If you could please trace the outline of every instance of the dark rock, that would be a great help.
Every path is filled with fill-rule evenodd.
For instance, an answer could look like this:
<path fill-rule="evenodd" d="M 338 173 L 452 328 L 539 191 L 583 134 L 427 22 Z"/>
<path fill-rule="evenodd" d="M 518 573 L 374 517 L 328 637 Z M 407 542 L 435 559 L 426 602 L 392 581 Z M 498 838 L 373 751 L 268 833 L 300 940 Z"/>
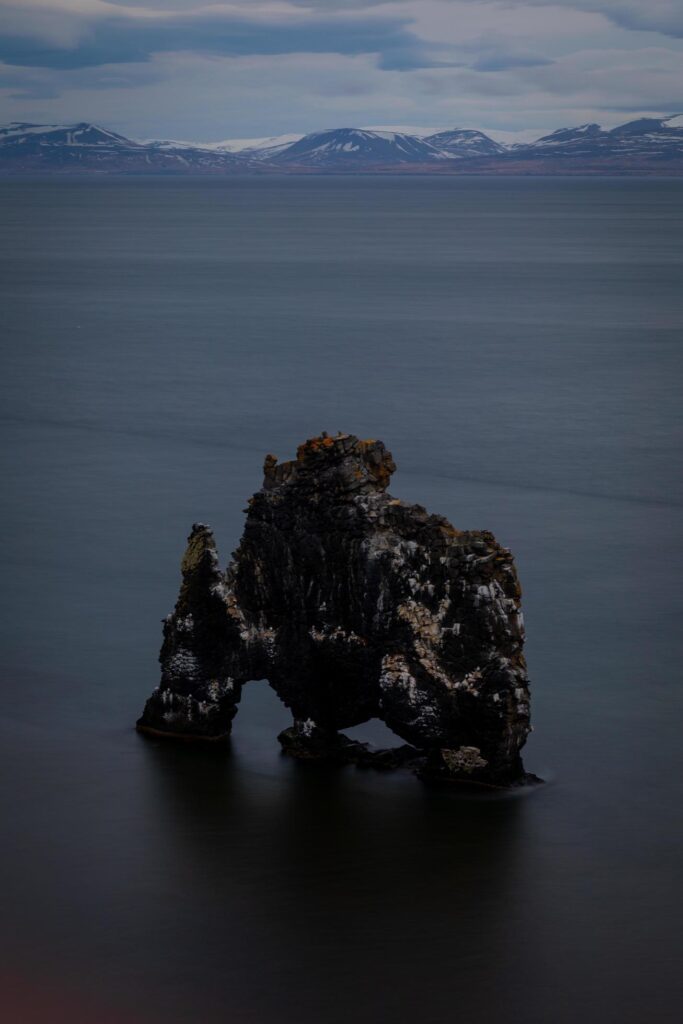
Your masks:
<path fill-rule="evenodd" d="M 385 492 L 395 464 L 382 443 L 341 434 L 310 439 L 298 449 L 296 460 L 279 464 L 273 455 L 265 457 L 263 489 L 250 499 L 243 539 L 225 573 L 220 571 L 212 533 L 204 524 L 194 524 L 182 565 L 183 582 L 175 610 L 164 623 L 161 684 L 148 701 L 137 728 L 175 738 L 215 739 L 228 736 L 244 682 L 265 677 L 294 715 L 294 726 L 279 736 L 284 749 L 295 757 L 390 767 L 409 764 L 426 777 L 500 785 L 516 784 L 526 779 L 520 755 L 529 730 L 529 689 L 524 658 L 520 589 L 511 554 L 487 531 L 458 531 L 444 518 L 393 498 Z M 395 751 L 375 751 L 338 733 L 377 716 L 410 745 Z"/>
<path fill-rule="evenodd" d="M 284 752 L 299 759 L 339 763 L 351 763 L 380 770 L 410 767 L 424 769 L 426 762 L 425 752 L 408 744 L 394 748 L 382 749 L 372 748 L 369 744 L 352 740 L 342 734 L 332 731 L 322 730 L 309 721 L 299 721 L 278 736 Z"/>

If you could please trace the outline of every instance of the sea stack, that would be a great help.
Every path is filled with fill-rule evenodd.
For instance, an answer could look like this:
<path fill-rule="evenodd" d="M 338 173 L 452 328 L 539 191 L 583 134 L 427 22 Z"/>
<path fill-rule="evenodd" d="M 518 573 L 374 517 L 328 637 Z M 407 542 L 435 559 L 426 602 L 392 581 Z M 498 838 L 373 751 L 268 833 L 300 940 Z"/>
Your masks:
<path fill-rule="evenodd" d="M 410 763 L 424 778 L 502 786 L 517 785 L 527 780 L 520 754 L 530 729 L 529 685 L 523 651 L 524 630 L 520 602 L 521 593 L 512 555 L 487 531 L 460 531 L 443 517 L 389 496 L 386 489 L 396 465 L 382 442 L 340 433 L 332 437 L 324 433 L 300 445 L 296 459 L 280 464 L 272 454 L 265 457 L 263 488 L 249 500 L 244 535 L 229 567 L 221 571 L 212 531 L 204 524 L 194 524 L 182 563 L 182 585 L 174 612 L 165 619 L 160 684 L 150 697 L 136 727 L 145 733 L 178 739 L 219 740 L 228 737 L 245 681 L 266 678 L 293 715 L 293 725 L 279 736 L 285 751 L 300 758 L 376 763 L 378 767 Z M 375 752 L 340 735 L 340 731 L 373 718 L 381 719 L 408 745 L 395 751 Z"/>

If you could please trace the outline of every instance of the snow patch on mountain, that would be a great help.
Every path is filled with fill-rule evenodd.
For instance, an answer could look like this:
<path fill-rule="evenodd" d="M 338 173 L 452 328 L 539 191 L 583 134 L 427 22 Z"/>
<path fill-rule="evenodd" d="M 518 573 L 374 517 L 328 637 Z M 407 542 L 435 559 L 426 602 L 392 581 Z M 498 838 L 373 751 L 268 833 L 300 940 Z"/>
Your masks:
<path fill-rule="evenodd" d="M 12 122 L 6 126 L 0 128 L 0 140 L 4 140 L 20 136 L 27 136 L 47 134 L 60 131 L 67 131 L 69 126 L 60 124 L 50 125 L 39 125 L 28 123 L 16 122 Z"/>
<path fill-rule="evenodd" d="M 366 167 L 399 165 L 407 163 L 418 164 L 447 159 L 446 155 L 427 141 L 414 136 L 393 131 L 372 131 L 354 128 L 325 130 L 307 135 L 283 150 L 274 160 L 279 163 L 288 163 L 325 169 L 366 166 Z"/>
<path fill-rule="evenodd" d="M 482 132 L 477 130 L 457 128 L 445 131 L 429 136 L 427 141 L 453 159 L 466 159 L 476 157 L 483 157 L 494 156 L 505 151 L 507 147 L 503 144 L 494 140 Z"/>
<path fill-rule="evenodd" d="M 30 123 L 12 122 L 8 125 L 0 128 L 0 143 L 15 142 L 41 141 L 49 145 L 86 146 L 108 145 L 112 144 L 134 146 L 140 145 L 114 132 L 96 125 L 84 122 L 74 125 L 39 125 Z"/>
<path fill-rule="evenodd" d="M 448 126 L 436 127 L 427 127 L 396 125 L 374 125 L 372 126 L 362 126 L 361 130 L 376 133 L 390 133 L 404 135 L 410 135 L 419 138 L 425 138 L 439 132 L 448 130 Z"/>
<path fill-rule="evenodd" d="M 229 153 L 245 153 L 256 154 L 262 152 L 281 149 L 301 139 L 303 135 L 290 133 L 278 136 L 237 139 L 229 139 L 216 142 L 195 142 L 184 140 L 164 140 L 152 139 L 142 140 L 142 144 L 149 145 L 157 149 L 172 150 L 184 149 L 203 150 L 208 152 Z"/>

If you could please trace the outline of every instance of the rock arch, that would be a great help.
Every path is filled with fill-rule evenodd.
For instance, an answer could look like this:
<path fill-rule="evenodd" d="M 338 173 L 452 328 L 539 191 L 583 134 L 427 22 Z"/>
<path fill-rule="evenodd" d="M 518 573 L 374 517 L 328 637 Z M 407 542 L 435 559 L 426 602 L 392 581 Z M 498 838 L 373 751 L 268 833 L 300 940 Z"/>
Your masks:
<path fill-rule="evenodd" d="M 137 724 L 139 731 L 176 738 L 214 740 L 228 736 L 244 682 L 265 677 L 292 712 L 295 723 L 279 737 L 286 751 L 300 757 L 371 760 L 338 732 L 378 717 L 409 744 L 392 759 L 416 765 L 424 775 L 507 786 L 525 779 L 520 752 L 529 731 L 529 689 L 524 657 L 520 589 L 512 556 L 488 531 L 458 531 L 444 518 L 391 497 L 385 490 L 396 465 L 383 443 L 346 434 L 322 435 L 299 446 L 296 459 L 279 465 L 274 456 L 265 457 L 263 488 L 250 499 L 243 538 L 228 569 L 221 571 L 212 530 L 202 524 L 194 524 L 182 562 L 182 583 L 175 609 L 164 622 L 161 684 L 151 695 Z"/>

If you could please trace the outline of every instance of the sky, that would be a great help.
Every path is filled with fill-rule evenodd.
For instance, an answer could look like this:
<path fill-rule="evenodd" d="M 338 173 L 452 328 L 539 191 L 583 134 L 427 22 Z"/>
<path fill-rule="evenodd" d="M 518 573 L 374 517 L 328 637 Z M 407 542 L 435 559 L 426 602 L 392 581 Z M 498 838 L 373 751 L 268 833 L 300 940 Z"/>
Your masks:
<path fill-rule="evenodd" d="M 556 128 L 595 121 L 608 127 L 637 117 L 675 114 L 683 111 L 683 0 L 402 0 L 386 3 L 373 0 L 234 0 L 228 3 L 193 0 L 0 0 L 0 120 L 46 123 L 95 122 L 137 139 L 160 138 L 206 141 L 370 125 L 405 125 L 438 129 L 449 127 L 482 128 L 502 139 L 533 138 Z"/>

